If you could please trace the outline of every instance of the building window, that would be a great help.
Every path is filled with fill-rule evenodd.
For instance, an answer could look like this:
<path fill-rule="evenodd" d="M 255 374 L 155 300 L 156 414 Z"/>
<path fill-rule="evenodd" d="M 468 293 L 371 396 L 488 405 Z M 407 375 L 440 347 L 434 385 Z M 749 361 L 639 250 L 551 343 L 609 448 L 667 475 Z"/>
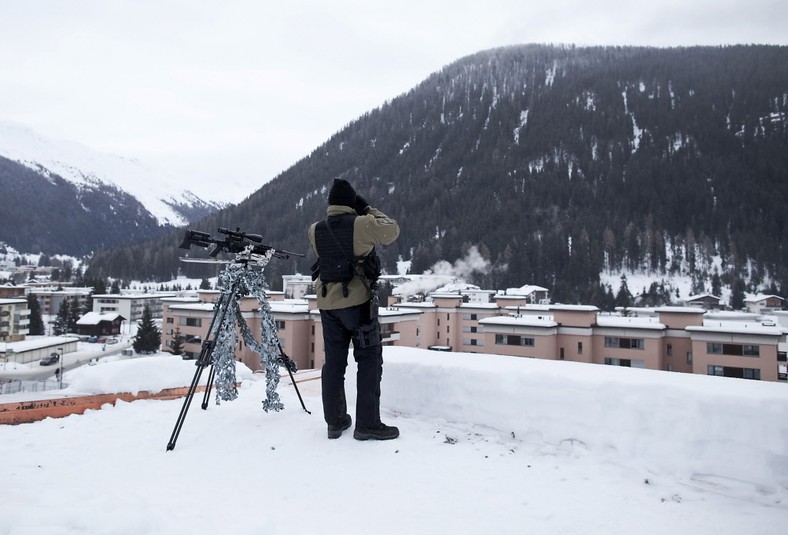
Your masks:
<path fill-rule="evenodd" d="M 583 354 L 583 344 L 582 342 L 578 342 L 577 347 L 577 352 L 580 356 L 581 355 Z"/>
<path fill-rule="evenodd" d="M 167 323 L 170 324 L 174 322 L 174 319 L 171 317 L 167 317 Z"/>
<path fill-rule="evenodd" d="M 284 330 L 285 328 L 285 321 L 280 320 L 276 320 L 276 326 L 277 330 Z"/>
<path fill-rule="evenodd" d="M 630 359 L 608 358 L 607 357 L 603 360 L 605 365 L 611 365 L 624 367 L 645 368 L 645 361 L 643 360 Z"/>
<path fill-rule="evenodd" d="M 667 354 L 668 356 L 672 356 L 673 354 L 673 350 L 672 345 L 673 344 L 669 343 L 667 345 Z"/>
<path fill-rule="evenodd" d="M 731 367 L 714 365 L 707 365 L 707 375 L 740 378 L 755 380 L 760 380 L 760 369 L 744 368 Z"/>
<path fill-rule="evenodd" d="M 644 349 L 644 339 L 636 338 L 605 337 L 604 342 L 605 347 L 611 348 L 632 349 Z"/>
<path fill-rule="evenodd" d="M 202 327 L 202 318 L 182 317 L 181 316 L 179 324 L 181 325 L 193 327 Z"/>
<path fill-rule="evenodd" d="M 715 343 L 708 342 L 707 345 L 707 354 L 720 354 L 738 356 L 746 356 L 759 357 L 759 346 L 755 345 L 729 344 Z"/>
<path fill-rule="evenodd" d="M 518 335 L 511 335 L 495 334 L 495 344 L 500 345 L 534 346 L 534 341 L 535 341 L 533 337 L 526 337 Z"/>

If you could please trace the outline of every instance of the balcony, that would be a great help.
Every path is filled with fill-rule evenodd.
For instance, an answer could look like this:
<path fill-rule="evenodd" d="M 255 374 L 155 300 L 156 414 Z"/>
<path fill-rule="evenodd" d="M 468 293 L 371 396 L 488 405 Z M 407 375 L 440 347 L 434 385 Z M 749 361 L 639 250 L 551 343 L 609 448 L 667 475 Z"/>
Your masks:
<path fill-rule="evenodd" d="M 398 341 L 400 340 L 400 332 L 396 331 L 391 331 L 393 332 L 383 333 L 383 337 L 382 342 L 383 343 Z"/>

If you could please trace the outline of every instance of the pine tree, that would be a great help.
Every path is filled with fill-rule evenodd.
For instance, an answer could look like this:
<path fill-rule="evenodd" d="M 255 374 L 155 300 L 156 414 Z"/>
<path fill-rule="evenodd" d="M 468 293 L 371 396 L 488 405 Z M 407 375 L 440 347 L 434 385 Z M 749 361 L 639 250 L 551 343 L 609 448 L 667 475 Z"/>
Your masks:
<path fill-rule="evenodd" d="M 67 328 L 68 332 L 77 332 L 77 323 L 82 315 L 82 311 L 77 296 L 73 296 L 70 303 L 67 321 Z"/>
<path fill-rule="evenodd" d="M 200 287 L 198 287 L 202 290 L 210 290 L 211 286 L 210 281 L 206 278 L 201 279 Z"/>
<path fill-rule="evenodd" d="M 148 305 L 146 305 L 141 319 L 138 323 L 138 329 L 133 344 L 134 352 L 146 354 L 153 353 L 159 350 L 161 343 L 161 334 L 154 321 Z"/>
<path fill-rule="evenodd" d="M 61 303 L 53 326 L 53 334 L 57 336 L 66 334 L 68 332 L 69 312 L 70 307 L 68 300 L 64 299 Z"/>
<path fill-rule="evenodd" d="M 27 300 L 30 313 L 29 320 L 30 318 L 29 331 L 29 335 L 44 335 L 45 333 L 44 325 L 42 317 L 40 304 L 37 297 L 33 295 L 28 295 Z"/>
<path fill-rule="evenodd" d="M 179 327 L 176 327 L 172 335 L 171 351 L 173 355 L 181 355 L 183 352 L 183 341 Z"/>
<path fill-rule="evenodd" d="M 745 295 L 744 291 L 745 285 L 743 281 L 738 277 L 733 283 L 732 288 L 732 292 L 730 300 L 730 305 L 732 309 L 737 310 L 742 310 L 744 307 L 744 301 Z"/>
<path fill-rule="evenodd" d="M 630 307 L 632 302 L 632 297 L 630 292 L 628 288 L 626 275 L 622 274 L 621 277 L 621 284 L 618 292 L 616 296 L 615 301 L 616 306 L 623 307 Z"/>

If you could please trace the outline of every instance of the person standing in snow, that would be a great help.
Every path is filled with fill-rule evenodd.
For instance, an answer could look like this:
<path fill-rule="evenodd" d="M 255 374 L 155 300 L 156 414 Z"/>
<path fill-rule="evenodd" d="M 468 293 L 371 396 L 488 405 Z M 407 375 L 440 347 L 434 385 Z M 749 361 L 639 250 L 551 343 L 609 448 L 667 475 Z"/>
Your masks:
<path fill-rule="evenodd" d="M 367 203 L 345 179 L 335 179 L 329 193 L 326 218 L 311 225 L 308 231 L 308 238 L 318 258 L 313 270 L 322 325 L 325 351 L 325 361 L 322 371 L 322 394 L 324 417 L 328 427 L 328 439 L 336 439 L 352 425 L 352 419 L 347 410 L 344 382 L 348 359 L 349 343 L 353 341 L 353 354 L 358 366 L 357 379 L 356 422 L 354 438 L 361 440 L 385 440 L 398 438 L 399 430 L 395 427 L 386 425 L 380 421 L 380 387 L 383 365 L 380 326 L 377 317 L 376 281 L 379 274 L 379 263 L 374 249 L 376 245 L 389 245 L 397 239 L 400 230 L 397 222 Z"/>

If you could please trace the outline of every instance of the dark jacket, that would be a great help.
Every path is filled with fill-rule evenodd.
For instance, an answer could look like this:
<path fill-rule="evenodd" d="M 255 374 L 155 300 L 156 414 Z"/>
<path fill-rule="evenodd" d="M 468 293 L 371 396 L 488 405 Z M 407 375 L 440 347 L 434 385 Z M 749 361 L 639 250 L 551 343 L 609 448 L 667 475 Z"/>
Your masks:
<path fill-rule="evenodd" d="M 366 215 L 359 215 L 354 222 L 353 251 L 354 256 L 361 256 L 369 254 L 376 245 L 388 245 L 392 243 L 398 238 L 400 230 L 397 222 L 375 208 L 370 207 Z M 318 276 L 316 282 L 316 288 L 318 308 L 326 310 L 344 308 L 359 305 L 368 301 L 371 297 L 368 287 L 370 283 L 356 276 L 348 284 L 348 297 L 343 296 L 342 283 L 325 283 L 327 295 L 323 296 L 323 283 Z M 326 211 L 327 217 L 343 214 L 354 214 L 355 210 L 351 207 L 339 205 L 329 205 Z M 315 245 L 315 232 L 316 222 L 309 227 L 308 237 L 313 250 L 317 253 Z"/>

